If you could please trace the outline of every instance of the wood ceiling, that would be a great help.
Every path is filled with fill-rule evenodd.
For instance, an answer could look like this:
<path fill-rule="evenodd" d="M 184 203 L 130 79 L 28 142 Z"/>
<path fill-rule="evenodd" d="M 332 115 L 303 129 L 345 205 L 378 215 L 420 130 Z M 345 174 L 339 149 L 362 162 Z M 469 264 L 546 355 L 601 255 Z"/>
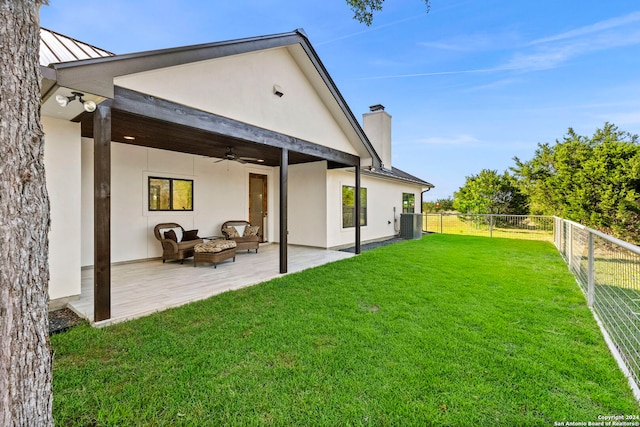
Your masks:
<path fill-rule="evenodd" d="M 265 162 L 255 163 L 270 166 L 280 166 L 281 149 L 207 131 L 134 114 L 113 109 L 112 114 L 112 141 L 146 147 L 186 153 L 222 159 L 230 146 L 237 156 L 263 159 Z M 83 113 L 74 120 L 81 123 L 81 132 L 83 137 L 93 138 L 93 113 Z M 294 164 L 318 161 L 323 159 L 311 155 L 299 153 L 289 150 L 289 164 Z M 132 136 L 134 140 L 125 139 L 124 136 Z"/>

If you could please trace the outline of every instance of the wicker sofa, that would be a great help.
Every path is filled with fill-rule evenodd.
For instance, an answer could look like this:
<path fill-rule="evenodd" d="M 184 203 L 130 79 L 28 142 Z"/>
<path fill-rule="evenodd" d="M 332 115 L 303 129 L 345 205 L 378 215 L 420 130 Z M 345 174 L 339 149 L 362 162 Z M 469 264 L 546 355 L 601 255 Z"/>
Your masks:
<path fill-rule="evenodd" d="M 167 260 L 180 260 L 182 265 L 185 259 L 194 256 L 194 248 L 198 243 L 203 243 L 203 239 L 198 238 L 191 240 L 184 240 L 181 238 L 195 233 L 186 233 L 182 226 L 176 223 L 159 223 L 154 228 L 154 234 L 157 240 L 161 243 L 163 250 L 162 259 L 163 263 Z M 175 240 L 166 237 L 165 234 L 170 230 L 174 230 L 176 229 L 181 230 L 181 236 Z M 196 231 L 196 235 L 198 230 L 191 230 L 191 232 Z"/>
<path fill-rule="evenodd" d="M 259 227 L 251 226 L 250 222 L 243 220 L 231 220 L 223 223 L 221 227 L 221 231 L 226 240 L 234 240 L 236 243 L 236 250 L 239 251 L 245 250 L 249 251 L 255 249 L 256 254 L 259 248 L 260 238 L 258 234 Z"/>

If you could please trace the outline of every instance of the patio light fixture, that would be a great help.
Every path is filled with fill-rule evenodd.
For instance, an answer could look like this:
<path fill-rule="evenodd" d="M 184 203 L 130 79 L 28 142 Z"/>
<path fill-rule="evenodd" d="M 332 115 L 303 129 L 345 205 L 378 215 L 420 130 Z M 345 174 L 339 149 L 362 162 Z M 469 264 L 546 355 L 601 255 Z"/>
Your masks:
<path fill-rule="evenodd" d="M 57 103 L 62 107 L 66 107 L 68 104 L 76 99 L 83 104 L 83 107 L 86 112 L 91 112 L 95 111 L 96 107 L 96 103 L 93 101 L 85 101 L 83 98 L 84 94 L 79 92 L 71 92 L 72 96 L 66 96 L 59 94 L 55 97 Z"/>

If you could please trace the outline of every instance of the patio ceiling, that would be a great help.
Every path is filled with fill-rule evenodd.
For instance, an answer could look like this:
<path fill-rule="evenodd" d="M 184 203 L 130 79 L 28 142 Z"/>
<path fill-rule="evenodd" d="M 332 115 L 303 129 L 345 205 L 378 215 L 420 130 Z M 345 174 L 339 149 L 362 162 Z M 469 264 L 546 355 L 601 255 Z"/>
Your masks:
<path fill-rule="evenodd" d="M 271 166 L 280 166 L 281 152 L 279 148 L 248 141 L 191 127 L 113 109 L 112 114 L 112 141 L 128 144 L 223 159 L 230 146 L 237 156 L 262 159 L 265 161 L 256 164 Z M 74 120 L 81 123 L 82 137 L 93 138 L 93 113 L 83 113 Z M 296 164 L 323 160 L 318 157 L 293 151 L 289 153 L 289 164 Z M 127 140 L 125 136 L 135 137 L 135 140 Z"/>
<path fill-rule="evenodd" d="M 282 149 L 288 150 L 288 164 L 294 164 L 327 160 L 329 168 L 360 165 L 360 159 L 354 155 L 229 118 L 128 89 L 116 87 L 114 99 L 105 101 L 98 109 L 106 108 L 109 112 L 109 137 L 111 141 L 223 159 L 230 146 L 236 156 L 255 158 L 265 160 L 256 164 L 271 166 L 280 166 L 282 159 Z M 94 130 L 96 114 L 84 112 L 73 120 L 81 123 L 81 133 L 83 137 L 97 139 Z"/>

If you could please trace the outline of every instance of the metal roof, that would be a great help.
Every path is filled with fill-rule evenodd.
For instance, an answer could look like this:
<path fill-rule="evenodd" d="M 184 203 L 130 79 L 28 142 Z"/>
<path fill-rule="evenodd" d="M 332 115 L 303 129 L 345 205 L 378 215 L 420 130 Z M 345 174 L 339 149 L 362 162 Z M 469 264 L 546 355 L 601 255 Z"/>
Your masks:
<path fill-rule="evenodd" d="M 69 62 L 87 59 L 107 57 L 116 55 L 113 53 L 96 47 L 42 27 L 40 30 L 40 65 L 45 66 L 54 63 Z"/>
<path fill-rule="evenodd" d="M 363 169 L 363 173 L 368 175 L 381 177 L 382 178 L 389 178 L 407 182 L 420 185 L 424 187 L 432 188 L 436 187 L 434 185 L 399 169 L 392 166 L 392 169 L 380 168 Z"/>

